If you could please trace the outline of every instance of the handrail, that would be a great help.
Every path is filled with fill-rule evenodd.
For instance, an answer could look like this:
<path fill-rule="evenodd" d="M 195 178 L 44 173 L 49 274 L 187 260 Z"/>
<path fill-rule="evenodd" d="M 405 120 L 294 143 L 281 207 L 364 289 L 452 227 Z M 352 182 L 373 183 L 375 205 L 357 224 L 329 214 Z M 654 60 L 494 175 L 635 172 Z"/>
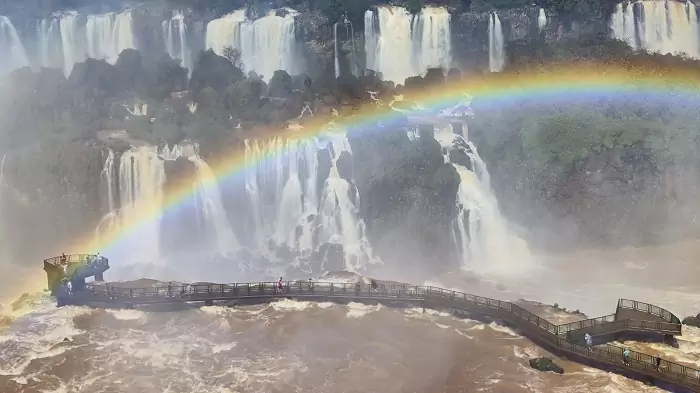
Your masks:
<path fill-rule="evenodd" d="M 618 308 L 622 308 L 631 309 L 644 312 L 661 317 L 662 318 L 671 323 L 681 324 L 681 322 L 679 318 L 669 311 L 660 307 L 646 303 L 633 300 L 625 299 L 619 299 L 618 304 Z"/>
<path fill-rule="evenodd" d="M 43 264 L 49 264 L 57 266 L 66 263 L 86 263 L 89 261 L 96 265 L 108 265 L 108 259 L 104 256 L 93 254 L 70 254 L 63 256 L 57 256 L 45 259 Z"/>
<path fill-rule="evenodd" d="M 590 328 L 598 326 L 607 325 L 616 322 L 615 318 L 615 314 L 612 314 L 601 317 L 593 318 L 590 319 L 563 324 L 558 326 L 558 333 L 563 334 L 574 331 L 586 328 Z"/>
<path fill-rule="evenodd" d="M 662 359 L 657 370 L 654 356 L 631 350 L 628 365 L 623 362 L 624 348 L 610 344 L 597 345 L 590 348 L 584 345 L 569 340 L 562 334 L 582 329 L 605 325 L 637 328 L 642 330 L 671 331 L 680 333 L 680 324 L 665 322 L 630 320 L 611 320 L 611 315 L 560 325 L 556 325 L 513 303 L 430 286 L 416 286 L 401 284 L 380 285 L 374 290 L 360 284 L 295 281 L 283 283 L 282 292 L 278 290 L 276 282 L 213 284 L 192 284 L 161 286 L 149 288 L 129 288 L 89 285 L 81 293 L 87 293 L 93 300 L 134 303 L 162 300 L 185 301 L 197 301 L 254 297 L 274 298 L 290 296 L 333 298 L 331 297 L 350 298 L 354 297 L 392 299 L 444 302 L 448 307 L 470 311 L 463 303 L 470 303 L 488 311 L 484 312 L 507 320 L 520 328 L 535 326 L 535 335 L 562 350 L 602 361 L 620 368 L 633 370 L 671 382 L 700 389 L 700 370 Z M 672 320 L 672 314 L 666 310 L 644 303 L 621 299 L 618 306 L 637 310 Z"/>

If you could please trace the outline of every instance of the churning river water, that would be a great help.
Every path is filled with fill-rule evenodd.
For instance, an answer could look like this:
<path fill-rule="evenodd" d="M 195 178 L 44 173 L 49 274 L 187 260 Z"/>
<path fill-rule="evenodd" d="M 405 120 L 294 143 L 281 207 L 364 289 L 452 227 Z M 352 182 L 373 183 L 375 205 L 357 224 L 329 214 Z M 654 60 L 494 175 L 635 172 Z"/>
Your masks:
<path fill-rule="evenodd" d="M 264 305 L 229 308 L 216 306 L 173 312 L 149 312 L 138 310 L 102 310 L 79 307 L 56 308 L 45 293 L 27 294 L 0 321 L 0 393 L 79 392 L 101 393 L 122 392 L 222 393 L 237 392 L 501 392 L 656 392 L 660 390 L 626 378 L 563 360 L 556 361 L 565 368 L 565 375 L 537 372 L 526 363 L 530 357 L 551 355 L 511 329 L 495 322 L 487 323 L 457 317 L 442 312 L 412 308 L 398 309 L 352 303 L 344 305 L 283 300 Z M 691 253 L 664 251 L 664 264 L 654 252 L 627 250 L 613 253 L 593 252 L 549 258 L 533 277 L 501 280 L 458 273 L 433 279 L 432 284 L 507 300 L 522 298 L 557 303 L 570 309 L 579 308 L 591 317 L 612 313 L 618 297 L 632 298 L 665 307 L 681 317 L 694 312 L 700 292 L 692 277 L 698 277 Z M 665 358 L 696 367 L 700 366 L 700 330 L 685 326 L 677 349 L 662 344 L 620 343 L 645 352 L 662 354 Z M 554 322 L 577 319 L 552 308 L 530 304 L 534 311 Z"/>

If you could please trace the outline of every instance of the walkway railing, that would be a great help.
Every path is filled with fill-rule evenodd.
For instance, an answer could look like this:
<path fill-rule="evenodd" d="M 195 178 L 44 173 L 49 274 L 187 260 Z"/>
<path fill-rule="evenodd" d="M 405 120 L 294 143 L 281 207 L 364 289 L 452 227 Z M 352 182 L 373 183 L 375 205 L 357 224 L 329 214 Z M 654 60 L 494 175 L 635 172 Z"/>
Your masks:
<path fill-rule="evenodd" d="M 618 302 L 618 308 L 624 308 L 631 309 L 644 312 L 661 317 L 662 318 L 671 323 L 677 324 L 681 323 L 680 319 L 670 312 L 662 308 L 650 304 L 632 300 L 624 299 L 620 299 Z"/>
<path fill-rule="evenodd" d="M 482 313 L 501 318 L 513 324 L 533 340 L 546 343 L 566 352 L 571 353 L 621 369 L 635 372 L 695 390 L 700 392 L 700 370 L 661 359 L 658 369 L 655 356 L 629 350 L 630 358 L 626 364 L 623 360 L 623 347 L 607 344 L 590 347 L 566 339 L 566 333 L 603 326 L 609 327 L 609 331 L 642 330 L 667 334 L 681 334 L 681 323 L 672 323 L 679 319 L 667 310 L 645 303 L 623 299 L 618 302 L 619 307 L 628 308 L 664 318 L 667 322 L 628 320 L 617 320 L 611 315 L 560 325 L 556 325 L 512 303 L 430 286 L 392 285 L 382 285 L 374 289 L 362 284 L 330 283 L 298 281 L 284 283 L 281 292 L 274 282 L 218 284 L 176 285 L 147 288 L 124 288 L 90 285 L 75 296 L 85 297 L 89 301 L 118 303 L 131 305 L 176 302 L 274 298 L 292 297 L 315 300 L 332 298 L 394 300 L 421 302 L 427 306 L 445 307 L 470 312 Z"/>
<path fill-rule="evenodd" d="M 108 259 L 103 256 L 99 256 L 95 254 L 69 254 L 71 255 L 59 256 L 45 259 L 44 263 L 58 266 L 64 263 L 86 263 L 90 261 L 98 265 L 105 265 L 108 263 Z"/>

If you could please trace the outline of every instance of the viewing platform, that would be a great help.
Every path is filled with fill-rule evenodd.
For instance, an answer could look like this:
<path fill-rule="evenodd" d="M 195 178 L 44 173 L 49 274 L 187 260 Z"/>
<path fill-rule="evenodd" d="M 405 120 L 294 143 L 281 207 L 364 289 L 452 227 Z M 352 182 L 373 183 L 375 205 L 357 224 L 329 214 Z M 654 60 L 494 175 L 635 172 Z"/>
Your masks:
<path fill-rule="evenodd" d="M 272 282 L 217 284 L 183 284 L 146 288 L 123 288 L 102 284 L 87 284 L 71 291 L 59 291 L 57 298 L 59 305 L 76 305 L 113 308 L 130 308 L 163 304 L 194 304 L 213 305 L 217 301 L 227 305 L 264 303 L 277 299 L 293 299 L 305 301 L 368 302 L 396 306 L 408 305 L 434 309 L 445 309 L 477 316 L 482 315 L 502 320 L 539 345 L 566 358 L 661 386 L 668 385 L 682 388 L 692 392 L 700 392 L 700 371 L 662 358 L 658 368 L 654 356 L 630 350 L 629 363 L 623 361 L 623 347 L 610 344 L 603 344 L 586 347 L 583 337 L 587 333 L 601 341 L 609 341 L 620 333 L 633 333 L 665 339 L 681 334 L 681 323 L 678 317 L 665 309 L 646 303 L 624 299 L 619 300 L 614 314 L 560 325 L 556 325 L 512 303 L 430 286 L 415 286 L 404 284 L 377 285 L 302 281 L 284 282 L 281 290 Z M 109 266 L 105 260 L 98 268 L 86 269 L 77 278 Z"/>
<path fill-rule="evenodd" d="M 95 281 L 104 281 L 104 272 L 109 269 L 109 264 L 108 259 L 99 255 L 87 254 L 79 254 L 65 255 L 49 258 L 44 260 L 44 269 L 47 274 L 48 287 L 52 295 L 59 297 L 59 292 L 64 291 L 79 291 L 85 288 L 85 280 L 90 277 L 94 277 Z"/>

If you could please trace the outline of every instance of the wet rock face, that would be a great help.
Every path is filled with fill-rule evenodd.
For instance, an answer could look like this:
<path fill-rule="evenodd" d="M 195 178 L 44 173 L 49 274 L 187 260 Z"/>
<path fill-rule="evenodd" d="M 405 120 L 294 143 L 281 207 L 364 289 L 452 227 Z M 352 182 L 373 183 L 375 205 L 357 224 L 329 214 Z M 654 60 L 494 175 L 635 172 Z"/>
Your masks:
<path fill-rule="evenodd" d="M 354 176 L 353 173 L 353 161 L 352 154 L 346 151 L 342 151 L 336 163 L 336 164 L 340 177 L 348 182 L 352 184 Z"/>
<path fill-rule="evenodd" d="M 453 167 L 444 163 L 441 148 L 435 140 L 427 137 L 412 141 L 408 138 L 404 129 L 387 127 L 372 133 L 362 132 L 348 136 L 352 145 L 354 178 L 360 195 L 362 217 L 367 225 L 369 239 L 375 252 L 388 266 L 419 269 L 432 268 L 424 262 L 429 260 L 442 267 L 455 263 L 450 225 L 456 215 L 455 200 L 459 178 Z"/>

